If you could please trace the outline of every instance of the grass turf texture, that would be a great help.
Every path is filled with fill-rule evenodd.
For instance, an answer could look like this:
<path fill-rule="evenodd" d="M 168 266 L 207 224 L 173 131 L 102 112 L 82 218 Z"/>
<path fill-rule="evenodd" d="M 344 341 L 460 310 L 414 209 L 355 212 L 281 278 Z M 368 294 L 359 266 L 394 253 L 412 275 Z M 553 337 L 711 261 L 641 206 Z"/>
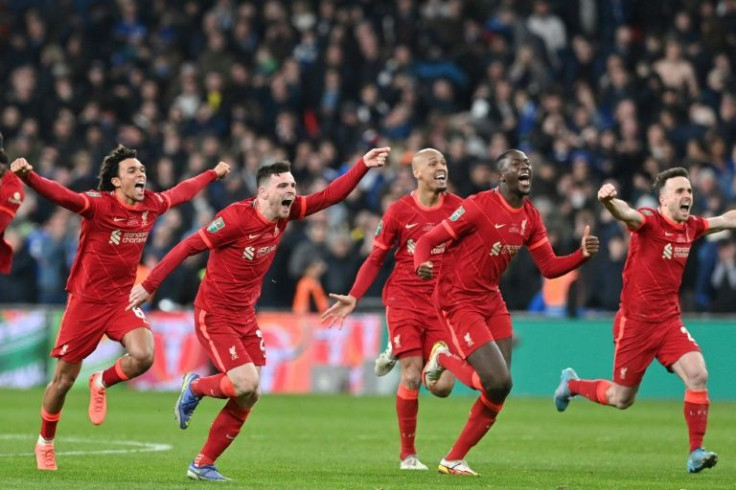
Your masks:
<path fill-rule="evenodd" d="M 479 478 L 440 475 L 435 470 L 440 458 L 448 451 L 462 427 L 473 399 L 462 395 L 443 400 L 421 396 L 417 441 L 420 459 L 431 468 L 428 472 L 398 471 L 398 440 L 393 398 L 334 396 L 263 396 L 240 435 L 217 464 L 222 473 L 236 481 L 224 485 L 233 488 L 282 489 L 424 489 L 428 488 L 675 489 L 733 489 L 736 481 L 736 403 L 718 402 L 711 405 L 707 447 L 717 451 L 721 460 L 716 468 L 692 475 L 686 473 L 687 439 L 681 401 L 640 401 L 625 413 L 576 399 L 565 414 L 556 413 L 551 399 L 510 398 L 497 424 L 467 458 L 471 467 L 483 475 Z M 58 472 L 37 472 L 32 452 L 39 429 L 41 390 L 0 390 L 0 488 L 84 489 L 89 488 L 190 488 L 216 484 L 186 480 L 186 468 L 203 444 L 210 424 L 224 401 L 205 398 L 195 413 L 188 431 L 179 430 L 173 418 L 174 393 L 141 393 L 115 387 L 108 392 L 108 416 L 104 424 L 95 428 L 87 419 L 87 390 L 70 391 L 57 434 L 56 452 L 127 449 L 114 441 L 138 441 L 172 445 L 168 451 L 115 454 L 57 455 Z"/>

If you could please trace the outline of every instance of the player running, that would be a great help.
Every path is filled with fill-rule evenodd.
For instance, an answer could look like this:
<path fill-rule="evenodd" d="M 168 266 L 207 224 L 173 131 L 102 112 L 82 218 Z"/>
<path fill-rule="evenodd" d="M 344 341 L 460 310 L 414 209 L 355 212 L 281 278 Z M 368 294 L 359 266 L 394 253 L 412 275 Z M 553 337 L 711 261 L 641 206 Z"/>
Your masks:
<path fill-rule="evenodd" d="M 329 294 L 338 301 L 322 314 L 322 319 L 329 325 L 342 324 L 344 318 L 353 311 L 356 305 L 376 278 L 389 251 L 395 247 L 395 266 L 383 290 L 383 301 L 386 308 L 386 319 L 389 332 L 389 350 L 401 363 L 401 380 L 395 397 L 401 443 L 400 470 L 428 470 L 418 458 L 414 443 L 417 421 L 419 388 L 421 381 L 421 371 L 435 342 L 446 340 L 445 330 L 437 317 L 432 298 L 435 281 L 422 281 L 417 278 L 413 266 L 413 256 L 416 243 L 422 235 L 432 228 L 459 206 L 462 198 L 447 192 L 448 169 L 444 156 L 435 149 L 427 148 L 417 152 L 412 159 L 412 172 L 417 181 L 417 189 L 392 204 L 387 210 L 378 226 L 372 250 L 359 270 L 354 284 L 348 295 Z M 441 397 L 448 396 L 455 381 L 448 371 L 431 388 L 432 393 Z M 439 263 L 446 244 L 442 244 L 430 251 L 434 260 Z"/>
<path fill-rule="evenodd" d="M 88 413 L 93 424 L 100 425 L 106 417 L 106 388 L 143 374 L 152 365 L 154 358 L 154 340 L 144 313 L 139 308 L 127 310 L 127 295 L 133 285 L 144 245 L 156 218 L 171 207 L 190 200 L 210 182 L 229 174 L 229 165 L 221 161 L 216 167 L 161 193 L 146 190 L 146 174 L 144 165 L 136 158 L 136 151 L 120 145 L 105 157 L 100 171 L 98 190 L 81 193 L 74 192 L 33 172 L 33 168 L 23 157 L 14 161 L 10 169 L 43 197 L 83 217 L 78 251 L 67 282 L 68 300 L 55 346 L 50 354 L 58 360 L 53 378 L 45 392 L 41 411 L 42 425 L 35 450 L 38 470 L 57 470 L 53 440 L 66 396 L 79 374 L 83 360 L 93 352 L 104 334 L 125 346 L 126 354 L 104 371 L 95 373 L 89 378 L 90 400 Z"/>
<path fill-rule="evenodd" d="M 481 392 L 459 437 L 449 453 L 441 461 L 438 468 L 444 474 L 477 475 L 464 460 L 469 450 L 478 443 L 494 423 L 512 386 L 510 370 L 512 345 L 512 326 L 509 313 L 499 290 L 499 281 L 510 261 L 522 246 L 527 246 L 535 262 L 545 277 L 554 278 L 568 273 L 598 252 L 598 238 L 590 235 L 586 226 L 580 249 L 570 255 L 556 256 L 548 240 L 546 230 L 538 211 L 527 197 L 531 191 L 532 165 L 524 152 L 512 149 L 501 154 L 496 161 L 500 182 L 497 188 L 479 193 L 464 200 L 451 216 L 422 237 L 415 247 L 414 266 L 420 277 L 428 280 L 435 273 L 430 251 L 442 243 L 452 241 L 444 255 L 433 298 L 451 338 L 452 354 L 443 341 L 435 344 L 422 376 L 428 388 L 436 383 L 444 369 L 448 369 L 463 383 Z"/>
<path fill-rule="evenodd" d="M 296 196 L 296 184 L 288 162 L 279 162 L 259 169 L 256 178 L 258 191 L 255 197 L 234 203 L 222 210 L 211 223 L 183 241 L 168 253 L 144 282 L 131 289 L 129 308 L 135 308 L 147 300 L 167 275 L 189 256 L 210 250 L 205 274 L 194 303 L 195 329 L 199 340 L 220 374 L 202 378 L 193 372 L 185 375 L 175 409 L 175 415 L 181 430 L 188 427 L 192 413 L 203 396 L 229 400 L 213 422 L 206 442 L 188 469 L 187 477 L 197 480 L 226 481 L 213 464 L 237 436 L 260 395 L 259 379 L 261 366 L 266 362 L 265 344 L 256 319 L 255 305 L 260 295 L 264 277 L 273 260 L 284 231 L 289 221 L 303 218 L 341 201 L 352 191 L 370 167 L 384 166 L 390 148 L 372 149 L 345 174 L 335 180 L 322 191 L 306 196 Z"/>
<path fill-rule="evenodd" d="M 8 158 L 5 152 L 3 142 L 3 136 L 0 132 L 0 274 L 10 274 L 12 263 L 13 249 L 4 239 L 4 234 L 6 229 L 14 217 L 24 198 L 24 189 L 21 181 L 15 174 L 8 170 Z"/>
<path fill-rule="evenodd" d="M 717 454 L 702 448 L 707 424 L 709 401 L 706 383 L 708 375 L 702 352 L 683 324 L 679 304 L 679 291 L 686 262 L 693 242 L 707 234 L 726 229 L 736 229 L 736 211 L 729 211 L 719 216 L 706 218 L 691 215 L 693 192 L 686 168 L 670 168 L 658 174 L 654 185 L 660 204 L 658 209 L 643 208 L 636 210 L 617 197 L 617 192 L 613 184 L 603 184 L 598 193 L 598 198 L 614 218 L 626 224 L 632 234 L 624 271 L 620 307 L 614 319 L 614 359 L 613 380 L 580 380 L 572 368 L 564 369 L 554 398 L 557 409 L 564 412 L 573 396 L 580 395 L 600 404 L 626 409 L 632 405 L 645 372 L 655 358 L 668 370 L 677 374 L 685 384 L 684 415 L 688 428 L 690 454 L 686 465 L 688 472 L 694 473 L 715 466 L 718 460 Z"/>

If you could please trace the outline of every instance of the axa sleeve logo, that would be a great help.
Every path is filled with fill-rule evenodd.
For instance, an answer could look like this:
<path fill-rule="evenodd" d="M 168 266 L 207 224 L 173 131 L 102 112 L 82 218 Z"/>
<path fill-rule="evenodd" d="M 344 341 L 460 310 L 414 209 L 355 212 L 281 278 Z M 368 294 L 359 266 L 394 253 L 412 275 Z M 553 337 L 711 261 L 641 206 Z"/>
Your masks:
<path fill-rule="evenodd" d="M 211 233 L 215 233 L 225 227 L 225 223 L 223 218 L 219 217 L 208 225 L 207 230 L 207 231 Z"/>
<path fill-rule="evenodd" d="M 109 240 L 109 244 L 118 245 L 120 244 L 121 240 L 121 230 L 117 229 L 112 231 Z"/>

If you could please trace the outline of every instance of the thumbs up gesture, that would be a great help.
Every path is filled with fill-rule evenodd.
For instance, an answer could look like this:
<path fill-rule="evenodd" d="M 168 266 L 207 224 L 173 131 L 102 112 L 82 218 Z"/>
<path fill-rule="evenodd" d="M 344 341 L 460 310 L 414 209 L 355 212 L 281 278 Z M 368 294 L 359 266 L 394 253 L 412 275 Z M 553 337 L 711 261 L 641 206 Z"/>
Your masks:
<path fill-rule="evenodd" d="M 584 258 L 588 258 L 598 253 L 599 249 L 599 241 L 597 236 L 590 235 L 590 226 L 586 224 L 581 242 L 581 247 Z"/>

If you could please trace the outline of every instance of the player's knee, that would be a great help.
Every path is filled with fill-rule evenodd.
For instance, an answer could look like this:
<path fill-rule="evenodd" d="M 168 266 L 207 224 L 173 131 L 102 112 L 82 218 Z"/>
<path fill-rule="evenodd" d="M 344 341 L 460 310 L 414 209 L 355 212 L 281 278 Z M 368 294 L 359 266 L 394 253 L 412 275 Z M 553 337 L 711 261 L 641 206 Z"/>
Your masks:
<path fill-rule="evenodd" d="M 256 399 L 260 396 L 259 379 L 246 376 L 241 376 L 243 377 L 238 377 L 232 380 L 235 394 L 237 398 L 246 399 L 255 397 Z"/>
<path fill-rule="evenodd" d="M 486 394 L 493 400 L 498 400 L 496 401 L 505 400 L 511 391 L 513 384 L 512 380 L 510 376 L 501 376 L 499 377 L 481 379 L 482 386 Z"/>
<path fill-rule="evenodd" d="M 128 353 L 135 363 L 137 374 L 141 374 L 149 369 L 152 365 L 154 361 L 154 350 L 153 346 L 150 347 L 146 346 L 131 351 Z"/>
<path fill-rule="evenodd" d="M 71 389 L 74 384 L 76 376 L 63 375 L 55 377 L 52 382 L 53 385 L 58 392 L 67 393 Z"/>
<path fill-rule="evenodd" d="M 708 378 L 708 373 L 706 369 L 699 369 L 689 374 L 688 379 L 688 386 L 694 389 L 705 389 L 707 384 Z"/>
<path fill-rule="evenodd" d="M 627 409 L 633 405 L 635 401 L 635 394 L 628 395 L 630 394 L 620 394 L 616 393 L 611 401 L 611 405 L 618 409 L 623 410 Z"/>
<path fill-rule="evenodd" d="M 442 385 L 438 382 L 430 389 L 431 393 L 436 396 L 442 398 L 448 397 L 451 393 L 453 387 L 452 383 Z"/>

